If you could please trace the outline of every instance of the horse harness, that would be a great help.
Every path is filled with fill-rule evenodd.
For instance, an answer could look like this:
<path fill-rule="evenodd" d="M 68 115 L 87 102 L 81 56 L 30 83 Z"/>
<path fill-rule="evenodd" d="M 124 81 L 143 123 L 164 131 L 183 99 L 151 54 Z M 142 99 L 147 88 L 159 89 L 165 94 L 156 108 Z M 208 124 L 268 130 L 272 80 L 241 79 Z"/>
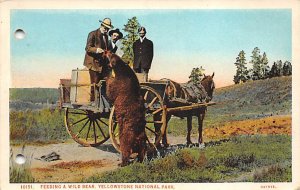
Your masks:
<path fill-rule="evenodd" d="M 181 94 L 178 92 L 176 87 L 173 81 L 169 81 L 170 86 L 174 89 L 173 92 L 173 98 L 170 93 L 169 96 L 169 98 L 173 100 L 180 101 L 186 103 L 197 103 L 204 102 L 208 96 L 206 91 L 200 82 L 196 84 L 192 83 L 192 82 L 181 84 L 179 84 L 182 90 L 183 94 Z"/>

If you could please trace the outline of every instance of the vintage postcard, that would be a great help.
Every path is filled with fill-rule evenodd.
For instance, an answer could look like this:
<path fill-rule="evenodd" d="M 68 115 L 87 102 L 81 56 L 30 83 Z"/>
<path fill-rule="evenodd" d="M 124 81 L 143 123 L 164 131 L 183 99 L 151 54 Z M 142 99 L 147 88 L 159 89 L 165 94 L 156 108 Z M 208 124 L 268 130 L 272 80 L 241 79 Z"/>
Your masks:
<path fill-rule="evenodd" d="M 299 76 L 300 4 L 298 0 L 280 1 L 96 1 L 24 1 L 13 0 L 0 2 L 0 13 L 1 47 L 0 51 L 1 129 L 1 167 L 0 190 L 40 189 L 55 190 L 80 189 L 92 190 L 103 189 L 256 189 L 300 190 L 299 119 Z"/>

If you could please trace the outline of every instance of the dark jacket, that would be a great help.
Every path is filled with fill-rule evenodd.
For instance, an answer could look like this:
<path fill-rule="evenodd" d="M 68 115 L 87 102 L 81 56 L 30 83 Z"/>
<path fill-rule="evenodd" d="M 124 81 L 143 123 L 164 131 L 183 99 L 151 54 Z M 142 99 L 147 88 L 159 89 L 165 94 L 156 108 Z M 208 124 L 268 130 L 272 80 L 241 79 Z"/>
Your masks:
<path fill-rule="evenodd" d="M 113 49 L 112 45 L 112 41 L 110 40 L 109 40 L 108 48 L 112 53 L 116 53 L 116 52 L 118 48 L 115 44 L 115 46 Z"/>
<path fill-rule="evenodd" d="M 100 31 L 100 29 L 97 29 L 97 30 L 90 32 L 87 39 L 87 43 L 85 48 L 86 52 L 85 56 L 84 63 L 83 65 L 90 69 L 94 71 L 102 72 L 103 68 L 107 67 L 108 62 L 107 58 L 105 58 L 102 56 L 103 54 L 96 53 L 97 49 L 98 48 L 102 48 L 100 49 L 107 50 L 108 48 L 108 37 L 109 36 L 105 35 L 106 40 L 106 44 L 103 39 L 103 35 Z"/>
<path fill-rule="evenodd" d="M 153 45 L 152 41 L 145 38 L 142 43 L 141 43 L 140 39 L 134 42 L 133 47 L 134 59 L 133 68 L 136 69 L 140 68 L 145 69 L 150 69 L 153 57 Z"/>

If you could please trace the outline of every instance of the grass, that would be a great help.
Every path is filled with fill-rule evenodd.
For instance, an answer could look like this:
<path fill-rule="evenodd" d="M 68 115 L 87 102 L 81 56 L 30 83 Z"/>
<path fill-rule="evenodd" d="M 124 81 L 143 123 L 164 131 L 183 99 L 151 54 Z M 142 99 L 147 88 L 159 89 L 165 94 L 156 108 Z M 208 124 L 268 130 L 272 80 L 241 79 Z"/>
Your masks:
<path fill-rule="evenodd" d="M 32 143 L 38 143 L 61 142 L 69 138 L 69 137 L 64 126 L 64 121 L 63 119 L 64 113 L 58 110 L 44 109 L 43 110 L 33 111 L 29 110 L 25 111 L 10 111 L 10 139 L 12 144 L 21 144 L 25 142 Z"/>
<path fill-rule="evenodd" d="M 196 148 L 179 150 L 160 159 L 156 159 L 142 163 L 135 163 L 129 166 L 99 175 L 84 179 L 83 182 L 104 183 L 141 183 L 145 182 L 150 183 L 158 183 L 156 182 L 166 183 L 170 182 L 175 183 L 183 182 L 186 183 L 209 182 L 218 182 L 235 181 L 240 175 L 250 175 L 239 181 L 250 181 L 261 182 L 265 181 L 272 182 L 280 182 L 291 181 L 291 171 L 290 169 L 292 156 L 291 149 L 291 137 L 286 135 L 269 135 L 267 136 L 259 135 L 253 136 L 241 136 L 232 138 L 228 141 L 216 146 L 206 147 L 203 151 Z M 251 172 L 263 167 L 267 167 L 273 168 L 260 173 L 257 172 L 250 176 Z M 285 167 L 280 165 L 287 162 L 289 164 Z M 278 165 L 277 169 L 272 167 L 272 165 Z"/>

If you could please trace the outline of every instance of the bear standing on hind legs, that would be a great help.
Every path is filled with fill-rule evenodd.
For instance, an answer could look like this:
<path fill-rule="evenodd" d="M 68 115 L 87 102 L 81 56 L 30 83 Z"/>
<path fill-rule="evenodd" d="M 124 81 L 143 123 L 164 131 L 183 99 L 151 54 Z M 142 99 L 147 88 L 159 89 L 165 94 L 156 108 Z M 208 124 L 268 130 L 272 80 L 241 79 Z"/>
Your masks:
<path fill-rule="evenodd" d="M 119 125 L 119 129 L 120 149 L 122 156 L 122 161 L 121 166 L 125 166 L 129 164 L 130 156 L 133 152 L 138 154 L 138 161 L 142 162 L 144 159 L 146 151 L 146 142 L 145 125 L 146 127 L 144 100 L 140 93 L 140 86 L 137 77 L 133 71 L 121 58 L 114 54 L 107 52 L 106 55 L 110 61 L 109 65 L 113 70 L 115 74 L 115 78 L 108 78 L 106 81 L 107 86 L 106 93 L 110 101 L 114 104 L 116 117 Z"/>

